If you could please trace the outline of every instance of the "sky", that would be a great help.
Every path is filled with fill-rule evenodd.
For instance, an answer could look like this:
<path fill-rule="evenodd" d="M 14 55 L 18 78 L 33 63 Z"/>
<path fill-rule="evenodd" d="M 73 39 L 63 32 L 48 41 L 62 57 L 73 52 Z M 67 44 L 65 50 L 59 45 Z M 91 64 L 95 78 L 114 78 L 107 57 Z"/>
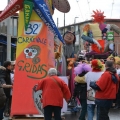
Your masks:
<path fill-rule="evenodd" d="M 105 14 L 106 18 L 109 18 L 120 19 L 120 0 L 68 0 L 70 4 L 71 9 L 70 10 L 69 12 L 65 14 L 65 25 L 68 25 L 80 22 L 87 20 L 93 19 L 92 18 L 91 16 L 93 12 L 92 11 L 97 9 L 103 11 L 104 11 L 104 16 Z M 57 18 L 58 20 L 58 27 L 60 27 L 64 26 L 64 13 L 62 13 L 57 10 L 55 10 L 53 17 L 54 20 L 57 26 Z M 9 0 L 3 0 L 0 5 L 0 10 L 3 10 L 7 4 L 7 1 Z"/>

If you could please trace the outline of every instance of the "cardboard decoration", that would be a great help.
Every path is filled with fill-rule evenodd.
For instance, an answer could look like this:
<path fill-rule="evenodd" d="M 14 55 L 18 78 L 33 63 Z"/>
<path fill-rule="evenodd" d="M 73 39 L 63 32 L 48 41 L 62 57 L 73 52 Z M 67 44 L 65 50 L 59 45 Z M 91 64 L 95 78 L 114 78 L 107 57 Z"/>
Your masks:
<path fill-rule="evenodd" d="M 39 113 L 39 114 L 44 115 L 44 110 L 42 104 L 42 90 L 40 90 L 36 92 L 33 90 L 33 98 L 35 106 L 37 109 Z"/>
<path fill-rule="evenodd" d="M 27 31 L 25 31 L 24 26 L 24 11 L 20 11 L 19 16 L 18 35 L 17 46 L 16 61 L 15 74 L 15 78 L 13 92 L 12 106 L 11 113 L 13 115 L 32 114 L 39 114 L 39 113 L 35 105 L 34 104 L 32 92 L 33 87 L 39 82 L 37 81 L 47 76 L 47 72 L 50 67 L 55 67 L 54 52 L 54 41 L 53 43 L 54 36 L 52 32 L 49 29 L 34 11 L 32 13 L 31 20 L 28 27 Z"/>
<path fill-rule="evenodd" d="M 4 12 L 3 10 L 1 14 L 0 15 L 0 22 L 9 17 L 10 16 L 14 15 L 14 13 L 15 13 L 23 8 L 23 1 L 25 0 L 11 0 L 4 10 Z"/>
<path fill-rule="evenodd" d="M 47 4 L 49 1 L 50 3 L 48 7 L 44 0 L 26 0 L 24 1 L 27 1 L 27 5 L 29 2 L 29 6 L 31 6 L 30 9 L 30 11 L 32 7 L 32 3 L 34 3 L 34 9 L 35 11 L 38 15 L 44 22 L 54 34 L 56 38 L 57 37 L 64 45 L 64 41 L 63 38 L 62 38 L 60 33 L 55 24 L 50 12 L 49 7 L 52 7 L 52 0 L 47 0 Z M 7 18 L 12 15 L 19 10 L 21 10 L 23 8 L 24 0 L 21 0 L 22 1 L 18 0 L 12 0 L 7 6 L 5 10 L 0 14 L 0 21 L 1 21 Z M 25 18 L 25 26 L 27 30 L 29 20 L 30 19 L 31 12 L 29 12 L 29 19 L 27 18 L 27 22 Z M 26 14 L 25 15 L 26 17 Z"/>
<path fill-rule="evenodd" d="M 39 110 L 36 101 L 36 95 L 38 94 L 34 94 L 33 89 L 33 88 L 38 82 L 38 81 L 47 76 L 47 72 L 49 68 L 54 67 L 55 67 L 54 46 L 54 36 L 58 37 L 59 40 L 63 43 L 64 43 L 64 41 L 61 36 L 52 18 L 51 14 L 54 10 L 53 1 L 51 0 L 11 0 L 7 6 L 4 10 L 0 15 L 0 21 L 2 21 L 7 18 L 13 15 L 18 11 L 19 11 L 18 33 L 17 46 L 16 55 L 16 59 L 15 74 L 14 78 L 13 95 L 12 100 L 11 115 L 15 115 L 38 114 L 43 114 L 43 112 Z"/>
<path fill-rule="evenodd" d="M 31 1 L 25 0 L 24 3 L 24 18 L 25 30 L 27 30 L 30 20 L 32 13 L 33 7 L 33 3 Z"/>
<path fill-rule="evenodd" d="M 62 12 L 66 13 L 70 11 L 70 6 L 68 0 L 53 0 L 53 4 L 56 9 Z"/>
<path fill-rule="evenodd" d="M 114 32 L 112 31 L 108 32 L 107 33 L 107 40 L 110 41 L 114 41 Z"/>
<path fill-rule="evenodd" d="M 59 32 L 59 31 L 56 26 L 49 10 L 49 9 L 45 3 L 44 0 L 39 0 L 41 1 L 35 0 L 33 0 L 34 4 L 34 9 L 37 14 L 44 22 L 54 34 L 56 38 L 57 37 L 63 44 L 65 43 L 60 33 Z"/>
<path fill-rule="evenodd" d="M 105 48 L 105 40 L 100 40 L 98 41 L 99 43 L 102 47 L 101 51 L 100 48 L 99 50 L 96 44 L 92 44 L 91 46 L 92 50 L 97 52 L 98 53 L 103 53 Z"/>

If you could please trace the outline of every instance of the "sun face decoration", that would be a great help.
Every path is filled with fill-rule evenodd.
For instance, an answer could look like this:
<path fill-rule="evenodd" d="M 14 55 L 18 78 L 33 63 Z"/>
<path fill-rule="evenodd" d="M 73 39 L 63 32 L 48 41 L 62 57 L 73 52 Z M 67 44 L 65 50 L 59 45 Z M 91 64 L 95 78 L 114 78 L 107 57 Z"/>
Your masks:
<path fill-rule="evenodd" d="M 104 12 L 102 12 L 97 10 L 92 12 L 95 14 L 91 16 L 94 18 L 94 22 L 101 23 L 105 22 L 104 21 L 104 18 L 107 16 L 104 16 Z"/>

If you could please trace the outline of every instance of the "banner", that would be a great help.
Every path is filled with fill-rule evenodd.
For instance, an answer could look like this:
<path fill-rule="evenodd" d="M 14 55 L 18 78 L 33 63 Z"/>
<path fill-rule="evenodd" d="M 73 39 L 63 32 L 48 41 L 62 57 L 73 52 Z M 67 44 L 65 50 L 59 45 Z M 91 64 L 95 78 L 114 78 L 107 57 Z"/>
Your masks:
<path fill-rule="evenodd" d="M 34 9 L 35 11 L 38 15 L 44 22 L 54 34 L 63 44 L 65 43 L 57 28 L 54 22 L 50 12 L 47 6 L 44 1 L 45 0 L 33 0 L 34 4 Z"/>
<path fill-rule="evenodd" d="M 30 1 L 25 0 L 24 3 L 24 20 L 25 28 L 26 32 L 30 21 L 30 20 L 32 13 L 33 7 L 33 3 Z"/>
<path fill-rule="evenodd" d="M 34 104 L 33 97 L 32 92 L 33 94 L 33 87 L 39 82 L 37 81 L 47 76 L 47 72 L 50 67 L 55 67 L 54 52 L 54 36 L 53 34 L 39 17 L 33 10 L 32 13 L 31 19 L 28 26 L 27 31 L 25 31 L 24 24 L 24 11 L 20 11 L 19 16 L 18 35 L 17 46 L 16 59 L 15 74 L 15 78 L 14 82 L 13 91 L 12 105 L 11 114 L 14 115 L 36 114 L 39 114 L 37 109 L 35 105 Z"/>
<path fill-rule="evenodd" d="M 4 10 L 4 12 L 3 10 L 1 14 L 0 15 L 0 22 L 9 17 L 10 16 L 15 15 L 13 14 L 17 12 L 17 11 L 22 9 L 23 7 L 23 1 L 25 0 L 11 0 Z"/>

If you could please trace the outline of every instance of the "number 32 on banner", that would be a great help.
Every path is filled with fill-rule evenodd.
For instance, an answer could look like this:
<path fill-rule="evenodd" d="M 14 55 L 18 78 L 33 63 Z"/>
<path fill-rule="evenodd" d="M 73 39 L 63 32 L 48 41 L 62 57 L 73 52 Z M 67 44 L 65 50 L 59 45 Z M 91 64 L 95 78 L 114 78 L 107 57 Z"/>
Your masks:
<path fill-rule="evenodd" d="M 25 35 L 34 36 L 39 34 L 41 30 L 42 26 L 42 22 L 30 22 L 28 26 L 28 28 L 26 32 L 24 29 L 24 33 Z"/>

